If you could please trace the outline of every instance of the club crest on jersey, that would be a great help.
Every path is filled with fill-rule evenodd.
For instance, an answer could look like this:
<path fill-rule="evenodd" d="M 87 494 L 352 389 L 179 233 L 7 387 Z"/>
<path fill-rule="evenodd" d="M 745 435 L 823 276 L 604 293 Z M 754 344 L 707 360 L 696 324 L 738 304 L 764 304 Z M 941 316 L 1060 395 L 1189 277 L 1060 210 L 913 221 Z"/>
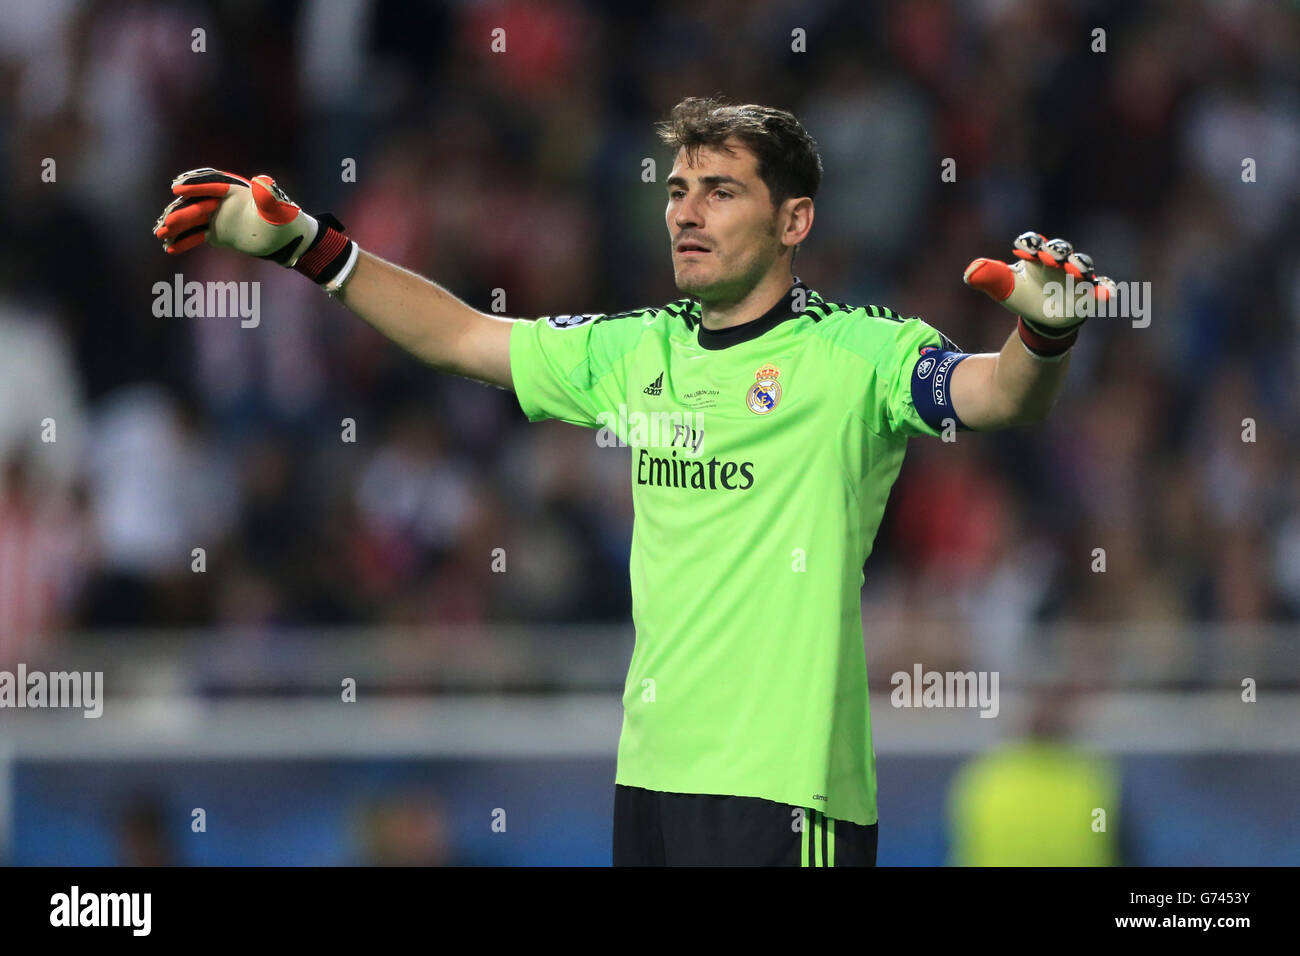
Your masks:
<path fill-rule="evenodd" d="M 783 392 L 778 380 L 780 372 L 775 366 L 767 365 L 756 371 L 756 381 L 750 388 L 747 395 L 747 404 L 751 411 L 757 414 L 764 415 L 769 413 L 777 406 Z"/>

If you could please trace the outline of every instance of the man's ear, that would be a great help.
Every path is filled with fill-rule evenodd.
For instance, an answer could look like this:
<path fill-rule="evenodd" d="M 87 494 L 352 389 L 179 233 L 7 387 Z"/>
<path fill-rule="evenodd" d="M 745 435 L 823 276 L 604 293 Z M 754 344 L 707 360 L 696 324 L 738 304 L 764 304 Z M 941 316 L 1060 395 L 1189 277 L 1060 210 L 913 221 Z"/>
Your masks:
<path fill-rule="evenodd" d="M 808 231 L 810 231 L 814 215 L 813 201 L 808 197 L 797 197 L 786 200 L 787 214 L 791 225 L 804 227 L 804 235 L 800 242 L 795 244 L 795 248 L 807 238 Z"/>

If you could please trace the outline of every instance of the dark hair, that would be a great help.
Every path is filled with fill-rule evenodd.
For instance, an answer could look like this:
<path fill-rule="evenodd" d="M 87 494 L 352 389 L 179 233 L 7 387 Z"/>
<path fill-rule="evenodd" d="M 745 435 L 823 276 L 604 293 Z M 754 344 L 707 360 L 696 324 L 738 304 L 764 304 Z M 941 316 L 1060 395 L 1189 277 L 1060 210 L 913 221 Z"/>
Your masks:
<path fill-rule="evenodd" d="M 655 124 L 661 140 L 676 151 L 685 147 L 689 163 L 695 163 L 702 146 L 718 148 L 733 135 L 757 155 L 757 173 L 768 188 L 775 208 L 791 196 L 814 198 L 820 183 L 823 169 L 816 144 L 796 117 L 790 112 L 760 105 L 735 105 L 716 98 L 688 97 L 674 107 L 668 120 Z"/>

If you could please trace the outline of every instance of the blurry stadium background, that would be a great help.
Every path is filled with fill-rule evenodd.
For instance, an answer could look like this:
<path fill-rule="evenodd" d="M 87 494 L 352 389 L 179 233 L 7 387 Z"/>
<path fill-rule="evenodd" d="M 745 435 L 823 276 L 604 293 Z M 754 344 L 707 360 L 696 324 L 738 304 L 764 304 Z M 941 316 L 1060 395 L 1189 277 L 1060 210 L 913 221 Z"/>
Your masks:
<path fill-rule="evenodd" d="M 641 182 L 645 157 L 669 168 L 651 127 L 683 96 L 715 94 L 793 109 L 820 144 L 827 173 L 796 273 L 829 298 L 920 314 L 968 351 L 996 351 L 1012 328 L 1007 315 L 959 281 L 972 257 L 1004 257 L 1024 228 L 1069 237 L 1115 279 L 1152 282 L 1151 325 L 1095 318 L 1082 333 L 1064 395 L 1045 426 L 942 442 L 914 439 L 866 571 L 863 608 L 881 791 L 881 864 L 972 862 L 1011 823 L 1023 861 L 1287 865 L 1300 861 L 1300 260 L 1300 9 L 1294 2 L 1071 2 L 1044 0 L 663 3 L 133 2 L 10 0 L 0 30 L 0 466 L 0 668 L 103 670 L 108 694 L 102 719 L 65 711 L 0 711 L 0 862 L 11 864 L 608 864 L 620 688 L 632 644 L 626 564 L 631 520 L 627 449 L 598 448 L 594 433 L 553 422 L 528 426 L 510 394 L 427 370 L 294 274 L 204 248 L 174 262 L 148 233 L 176 172 L 205 165 L 273 175 L 308 210 L 334 210 L 364 247 L 429 276 L 481 310 L 504 288 L 509 316 L 620 310 L 674 300 L 660 182 Z M 891 708 L 890 674 L 916 666 L 1000 673 L 1001 713 Z M 261 322 L 154 317 L 152 285 L 180 271 L 187 280 L 260 280 Z M 1065 808 L 1102 784 L 1116 793 L 1106 835 L 1084 840 Z M 357 681 L 357 703 L 340 702 L 343 679 Z M 957 182 L 940 181 L 943 158 L 956 159 Z M 206 572 L 190 571 L 193 547 L 207 551 Z M 357 442 L 340 441 L 342 419 L 355 419 Z M 507 52 L 490 52 L 495 27 L 506 30 Z M 1257 681 L 1257 703 L 1241 702 L 1244 679 Z"/>

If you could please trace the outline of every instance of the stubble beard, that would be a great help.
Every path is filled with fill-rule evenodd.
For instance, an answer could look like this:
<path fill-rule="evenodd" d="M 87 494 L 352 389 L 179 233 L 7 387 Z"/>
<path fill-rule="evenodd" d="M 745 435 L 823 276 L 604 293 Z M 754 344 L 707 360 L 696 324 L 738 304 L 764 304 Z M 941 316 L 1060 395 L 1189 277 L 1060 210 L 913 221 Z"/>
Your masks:
<path fill-rule="evenodd" d="M 765 236 L 769 248 L 760 252 L 739 272 L 730 276 L 716 273 L 713 281 L 704 281 L 702 277 L 686 273 L 676 272 L 675 279 L 679 291 L 704 301 L 717 298 L 737 298 L 746 293 L 756 285 L 766 273 L 772 262 L 780 253 L 778 234 L 777 218 L 774 213 Z M 717 296 L 708 296 L 710 291 L 722 293 Z M 710 254 L 717 255 L 716 251 Z"/>

